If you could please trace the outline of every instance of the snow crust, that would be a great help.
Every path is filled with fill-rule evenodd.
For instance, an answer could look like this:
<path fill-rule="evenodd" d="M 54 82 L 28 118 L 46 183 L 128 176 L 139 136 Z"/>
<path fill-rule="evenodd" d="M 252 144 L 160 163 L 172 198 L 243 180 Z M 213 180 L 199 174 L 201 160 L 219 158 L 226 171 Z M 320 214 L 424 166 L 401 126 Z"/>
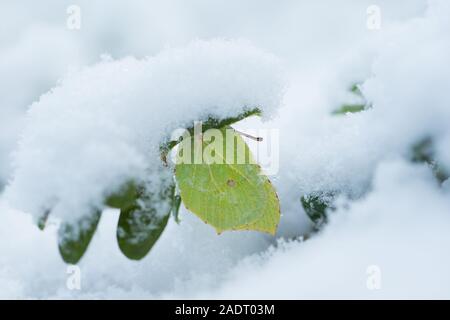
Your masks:
<path fill-rule="evenodd" d="M 260 108 L 266 117 L 272 116 L 280 103 L 283 91 L 283 84 L 280 67 L 274 57 L 248 45 L 234 41 L 213 40 L 209 41 L 195 41 L 186 47 L 166 50 L 156 56 L 141 60 L 129 57 L 118 61 L 107 60 L 69 75 L 57 86 L 30 107 L 18 149 L 13 160 L 15 170 L 5 195 L 13 206 L 39 216 L 50 208 L 53 216 L 68 220 L 78 218 L 90 212 L 91 207 L 100 207 L 106 196 L 121 188 L 126 182 L 144 180 L 154 172 L 163 170 L 160 158 L 160 145 L 176 128 L 189 128 L 195 121 L 206 120 L 209 116 L 220 119 L 236 116 L 248 110 Z M 148 183 L 159 183 L 157 179 Z"/>

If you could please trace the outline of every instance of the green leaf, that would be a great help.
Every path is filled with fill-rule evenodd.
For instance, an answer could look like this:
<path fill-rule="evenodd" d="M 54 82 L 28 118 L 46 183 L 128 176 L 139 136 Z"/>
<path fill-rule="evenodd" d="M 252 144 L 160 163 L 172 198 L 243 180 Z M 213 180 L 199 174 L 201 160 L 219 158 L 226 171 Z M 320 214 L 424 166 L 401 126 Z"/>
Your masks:
<path fill-rule="evenodd" d="M 434 148 L 432 139 L 429 137 L 425 137 L 418 142 L 413 145 L 412 148 L 410 157 L 412 162 L 419 163 L 426 163 L 430 164 L 433 160 L 434 156 Z"/>
<path fill-rule="evenodd" d="M 186 208 L 195 214 L 206 223 L 212 225 L 218 233 L 228 230 L 254 230 L 275 234 L 280 217 L 279 201 L 276 193 L 267 176 L 263 175 L 259 166 L 255 163 L 246 143 L 242 139 L 233 129 L 229 128 L 210 130 L 199 136 L 191 136 L 184 139 L 180 145 L 176 168 L 176 177 L 180 191 L 181 197 Z M 232 138 L 227 139 L 227 134 Z M 203 157 L 210 152 L 210 155 Z"/>
<path fill-rule="evenodd" d="M 359 87 L 360 87 L 360 84 L 357 83 L 353 84 L 350 88 L 350 90 L 352 93 L 361 97 L 363 96 L 361 91 Z"/>
<path fill-rule="evenodd" d="M 343 105 L 337 110 L 333 111 L 333 113 L 331 114 L 338 115 L 344 115 L 348 113 L 355 113 L 363 111 L 365 109 L 365 105 L 359 104 L 355 104 L 357 105 Z"/>
<path fill-rule="evenodd" d="M 415 144 L 412 147 L 410 158 L 412 162 L 419 163 L 424 163 L 428 164 L 438 182 L 441 184 L 449 178 L 450 174 L 448 170 L 442 166 L 439 162 L 435 160 L 435 153 L 433 141 L 430 137 L 425 137 Z"/>
<path fill-rule="evenodd" d="M 314 224 L 316 228 L 320 227 L 324 223 L 327 221 L 327 217 L 326 212 L 329 207 L 328 203 L 323 198 L 318 195 L 305 195 L 301 197 L 301 201 L 303 208 L 308 216 Z"/>
<path fill-rule="evenodd" d="M 134 182 L 128 182 L 117 192 L 107 198 L 105 202 L 108 206 L 119 209 L 125 208 L 134 204 L 136 200 L 139 195 L 139 191 L 138 188 Z"/>
<path fill-rule="evenodd" d="M 349 89 L 349 90 L 353 95 L 358 97 L 364 101 L 364 103 L 348 104 L 344 104 L 337 109 L 332 112 L 333 115 L 344 115 L 350 113 L 357 113 L 365 110 L 369 106 L 366 106 L 363 95 L 359 88 L 359 84 L 355 83 Z"/>
<path fill-rule="evenodd" d="M 135 260 L 139 260 L 146 256 L 159 238 L 166 226 L 169 218 L 172 207 L 172 203 L 174 195 L 174 186 L 172 185 L 163 189 L 160 193 L 154 194 L 146 192 L 140 199 L 136 198 L 132 205 L 122 209 L 120 215 L 116 234 L 119 247 L 123 254 L 130 259 Z"/>
<path fill-rule="evenodd" d="M 176 222 L 179 223 L 180 223 L 179 215 L 179 211 L 181 204 L 181 196 L 179 195 L 174 195 L 172 209 L 172 213 Z"/>
<path fill-rule="evenodd" d="M 45 229 L 48 219 L 48 218 L 50 214 L 50 210 L 47 210 L 38 218 L 37 223 L 38 228 L 42 231 Z"/>
<path fill-rule="evenodd" d="M 443 183 L 448 179 L 450 178 L 450 174 L 449 171 L 435 163 L 432 166 L 433 173 L 438 182 L 442 184 Z"/>
<path fill-rule="evenodd" d="M 223 128 L 228 127 L 233 124 L 247 118 L 251 116 L 261 116 L 261 110 L 258 108 L 253 108 L 255 109 L 250 109 L 242 113 L 235 117 L 230 117 L 223 119 L 219 119 L 211 116 L 206 119 L 206 120 L 202 122 L 202 126 L 203 132 L 208 131 L 206 130 L 212 129 Z M 192 136 L 193 132 L 193 128 L 188 129 L 189 130 Z"/>
<path fill-rule="evenodd" d="M 60 255 L 66 263 L 77 264 L 84 255 L 95 232 L 97 228 L 101 215 L 101 211 L 95 211 L 91 216 L 83 218 L 74 224 L 64 223 L 60 226 L 58 233 L 58 242 Z"/>

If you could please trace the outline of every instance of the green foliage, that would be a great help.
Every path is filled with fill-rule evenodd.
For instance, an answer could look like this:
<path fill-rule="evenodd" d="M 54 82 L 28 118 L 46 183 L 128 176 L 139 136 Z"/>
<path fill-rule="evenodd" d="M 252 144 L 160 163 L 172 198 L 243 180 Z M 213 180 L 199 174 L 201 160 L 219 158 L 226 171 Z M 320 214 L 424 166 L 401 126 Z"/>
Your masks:
<path fill-rule="evenodd" d="M 305 195 L 301 197 L 301 203 L 307 215 L 314 224 L 315 228 L 318 229 L 323 224 L 327 222 L 327 210 L 330 209 L 329 204 L 329 200 L 327 200 L 323 197 L 319 195 Z"/>
<path fill-rule="evenodd" d="M 354 84 L 350 87 L 350 91 L 356 95 L 361 96 L 362 98 L 362 93 L 360 89 L 359 88 L 359 84 L 356 83 Z"/>
<path fill-rule="evenodd" d="M 355 113 L 363 111 L 367 108 L 365 103 L 357 103 L 355 104 L 344 104 L 337 109 L 332 112 L 333 115 L 344 115 L 348 113 Z M 353 84 L 349 90 L 353 95 L 358 97 L 362 100 L 364 100 L 363 96 L 359 88 L 358 84 Z"/>
<path fill-rule="evenodd" d="M 365 109 L 365 105 L 359 104 L 352 105 L 348 104 L 344 104 L 338 109 L 334 111 L 333 110 L 333 115 L 341 115 L 349 113 L 355 113 L 363 111 Z"/>
<path fill-rule="evenodd" d="M 173 200 L 175 187 L 171 185 L 157 194 L 154 194 L 146 192 L 144 197 L 136 198 L 133 204 L 122 207 L 117 229 L 117 239 L 120 249 L 124 255 L 130 259 L 139 260 L 146 256 L 159 238 L 166 226 L 169 218 Z M 161 212 L 165 204 L 166 209 Z"/>
<path fill-rule="evenodd" d="M 48 209 L 47 211 L 43 212 L 45 213 L 41 215 L 38 220 L 37 223 L 38 228 L 42 231 L 45 229 L 50 212 Z"/>
<path fill-rule="evenodd" d="M 231 117 L 223 119 L 218 119 L 211 116 L 207 118 L 207 120 L 202 122 L 203 133 L 211 129 L 222 129 L 251 116 L 260 116 L 262 111 L 258 108 L 254 108 L 246 111 L 242 113 L 235 117 Z M 188 129 L 188 130 L 191 135 L 195 134 L 194 133 L 194 128 L 192 127 Z"/>
<path fill-rule="evenodd" d="M 275 191 L 267 177 L 261 173 L 260 167 L 255 163 L 246 144 L 239 135 L 230 128 L 222 128 L 217 136 L 225 137 L 221 141 L 215 140 L 208 141 L 202 136 L 191 136 L 180 144 L 179 160 L 182 152 L 189 152 L 191 158 L 188 164 L 180 160 L 176 167 L 176 177 L 180 190 L 182 199 L 187 209 L 215 228 L 218 233 L 228 230 L 255 230 L 275 234 L 280 215 L 279 202 Z M 210 162 L 200 154 L 200 163 L 194 163 L 198 152 L 195 140 L 201 138 L 199 150 L 208 150 L 208 146 L 217 143 L 214 148 L 215 152 L 214 157 L 215 161 Z M 242 155 L 242 161 L 238 161 L 237 156 Z M 226 135 L 232 135 L 232 139 L 226 139 Z"/>
<path fill-rule="evenodd" d="M 411 151 L 410 159 L 414 162 L 419 163 L 424 163 L 428 164 L 438 182 L 441 183 L 449 178 L 450 174 L 439 162 L 435 160 L 435 155 L 433 141 L 431 137 L 425 137 L 412 146 Z"/>
<path fill-rule="evenodd" d="M 172 214 L 174 218 L 177 223 L 180 223 L 179 215 L 179 211 L 181 204 L 181 200 L 182 202 L 181 196 L 177 194 L 175 194 L 173 200 L 172 210 Z"/>
<path fill-rule="evenodd" d="M 234 165 L 176 165 L 176 177 L 180 190 L 180 194 L 175 193 L 176 189 L 174 182 L 153 181 L 157 185 L 162 184 L 161 190 L 155 191 L 131 181 L 125 184 L 121 189 L 105 198 L 104 205 L 121 210 L 116 235 L 120 251 L 130 259 L 139 260 L 146 256 L 157 241 L 167 225 L 171 213 L 177 223 L 180 221 L 178 215 L 181 202 L 198 216 L 215 227 L 219 233 L 225 230 L 253 230 L 275 234 L 280 218 L 279 202 L 275 191 L 268 178 L 262 174 L 259 166 L 255 163 L 245 142 L 233 131 L 235 140 L 240 147 L 231 149 L 233 158 L 238 159 L 244 154 L 248 162 Z M 99 223 L 102 210 L 95 210 L 91 215 L 85 216 L 75 223 L 63 222 L 58 231 L 58 241 L 60 254 L 65 262 L 72 264 L 78 263 L 86 251 Z M 202 134 L 211 129 L 232 130 L 229 125 L 253 115 L 260 115 L 260 110 L 254 107 L 234 117 L 220 119 L 209 116 L 202 124 Z M 160 150 L 162 163 L 168 168 L 167 155 L 181 140 L 167 141 L 161 143 Z M 50 208 L 37 220 L 38 227 L 43 230 L 51 212 Z M 194 125 L 186 130 L 194 136 Z M 210 144 L 203 141 L 203 146 L 206 147 Z M 221 156 L 226 157 L 225 153 Z"/>
<path fill-rule="evenodd" d="M 101 215 L 101 211 L 95 211 L 92 215 L 84 217 L 74 224 L 64 223 L 60 226 L 58 233 L 58 242 L 60 255 L 66 263 L 73 264 L 77 264 L 86 251 L 97 228 Z"/>
<path fill-rule="evenodd" d="M 106 199 L 105 204 L 113 208 L 122 209 L 134 205 L 136 199 L 143 193 L 139 189 L 134 182 L 130 181 L 123 186 L 119 191 L 111 195 Z"/>

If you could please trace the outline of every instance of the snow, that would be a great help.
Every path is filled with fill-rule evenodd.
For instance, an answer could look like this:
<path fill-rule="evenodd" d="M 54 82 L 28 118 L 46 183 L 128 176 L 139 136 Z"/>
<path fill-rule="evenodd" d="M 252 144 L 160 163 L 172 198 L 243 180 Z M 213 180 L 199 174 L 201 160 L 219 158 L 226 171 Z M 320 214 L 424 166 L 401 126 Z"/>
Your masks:
<path fill-rule="evenodd" d="M 332 215 L 330 223 L 324 231 L 311 239 L 302 243 L 290 242 L 283 244 L 276 250 L 269 250 L 266 256 L 249 257 L 230 272 L 230 278 L 225 285 L 214 293 L 215 298 L 265 299 L 273 297 L 282 298 L 340 298 L 365 299 L 394 298 L 448 298 L 448 285 L 450 278 L 447 273 L 449 262 L 446 253 L 450 240 L 447 231 L 450 224 L 450 198 L 437 187 L 427 168 L 408 164 L 401 160 L 393 160 L 379 165 L 374 180 L 373 191 L 365 198 L 350 204 L 348 209 L 341 208 Z M 367 286 L 368 276 L 367 271 L 370 266 L 378 266 L 381 276 L 380 289 L 371 291 Z"/>
<path fill-rule="evenodd" d="M 60 17 L 66 10 L 60 3 L 51 10 L 32 9 L 49 25 L 37 28 L 39 24 L 10 18 L 22 9 L 16 4 L 0 4 L 0 12 L 12 12 L 3 20 L 10 29 L 21 29 L 16 39 L 1 29 L 0 79 L 4 90 L 1 95 L 0 180 L 11 179 L 0 199 L 0 298 L 441 298 L 450 298 L 449 258 L 450 198 L 449 180 L 440 187 L 427 165 L 409 162 L 412 145 L 427 137 L 432 138 L 436 158 L 444 168 L 450 168 L 450 77 L 449 2 L 444 0 L 378 1 L 383 20 L 380 31 L 366 29 L 366 10 L 372 1 L 348 1 L 344 3 L 288 1 L 278 4 L 267 1 L 229 2 L 218 7 L 195 1 L 189 5 L 183 2 L 163 3 L 140 1 L 125 8 L 117 2 L 79 3 L 86 16 L 79 34 L 61 30 Z M 282 213 L 281 225 L 276 238 L 252 232 L 230 232 L 217 236 L 213 229 L 182 208 L 180 225 L 172 220 L 150 254 L 140 262 L 129 261 L 118 251 L 115 235 L 118 211 L 104 211 L 98 230 L 81 264 L 81 290 L 67 289 L 67 268 L 58 255 L 55 224 L 42 232 L 37 229 L 30 213 L 37 214 L 48 201 L 57 200 L 54 214 L 68 220 L 128 179 L 155 169 L 158 141 L 172 130 L 207 114 L 211 109 L 219 115 L 230 115 L 246 105 L 264 105 L 268 116 L 264 122 L 251 117 L 235 126 L 243 132 L 260 129 L 279 129 L 280 171 L 272 180 L 280 196 Z M 329 221 L 319 233 L 311 234 L 311 224 L 300 206 L 300 196 L 316 192 L 339 192 L 335 211 L 331 212 Z M 372 107 L 360 113 L 332 116 L 331 111 L 355 98 L 347 92 L 352 83 L 360 83 L 360 89 Z M 32 62 L 29 48 L 39 48 L 41 65 Z M 284 91 L 281 64 L 288 72 L 288 87 Z M 105 52 L 112 55 L 99 62 L 98 56 Z M 51 46 L 49 38 L 66 45 Z M 31 19 L 32 13 L 26 11 L 22 16 Z M 304 242 L 297 237 L 310 234 Z"/>
<path fill-rule="evenodd" d="M 27 31 L 11 46 L 4 48 L 0 51 L 0 73 L 2 77 L 2 85 L 0 89 L 0 104 L 3 112 L 0 121 L 2 132 L 0 136 L 0 189 L 10 175 L 11 167 L 11 154 L 20 135 L 21 130 L 24 124 L 25 110 L 34 100 L 51 88 L 67 69 L 80 65 L 83 59 L 82 54 L 78 52 L 76 44 L 66 37 L 65 32 L 45 26 L 36 26 Z"/>
<path fill-rule="evenodd" d="M 208 116 L 224 119 L 259 107 L 266 118 L 272 116 L 281 101 L 283 86 L 281 71 L 275 58 L 252 47 L 236 41 L 213 40 L 209 41 L 195 41 L 186 47 L 166 50 L 156 56 L 141 60 L 127 58 L 117 61 L 106 60 L 96 65 L 70 74 L 56 87 L 30 107 L 24 130 L 13 163 L 15 168 L 12 179 L 4 194 L 13 206 L 40 216 L 50 208 L 53 216 L 70 220 L 88 214 L 91 207 L 101 207 L 106 196 L 118 190 L 130 180 L 137 181 L 143 180 L 149 173 L 162 170 L 159 152 L 160 145 L 176 128 L 188 128 L 197 120 L 206 120 Z"/>

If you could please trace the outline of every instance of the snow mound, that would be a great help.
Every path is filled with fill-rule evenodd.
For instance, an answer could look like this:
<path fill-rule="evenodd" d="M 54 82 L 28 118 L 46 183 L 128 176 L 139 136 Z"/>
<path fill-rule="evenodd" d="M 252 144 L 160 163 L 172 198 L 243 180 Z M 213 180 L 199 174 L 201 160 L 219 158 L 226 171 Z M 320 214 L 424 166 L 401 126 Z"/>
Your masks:
<path fill-rule="evenodd" d="M 363 112 L 341 116 L 331 116 L 329 108 L 330 102 L 324 96 L 330 95 L 324 88 L 328 82 L 321 80 L 322 91 L 304 90 L 315 86 L 305 81 L 293 85 L 286 98 L 287 109 L 280 112 L 280 121 L 276 124 L 285 130 L 283 141 L 289 141 L 282 150 L 282 157 L 289 159 L 291 166 L 284 166 L 289 172 L 283 175 L 289 176 L 295 186 L 298 193 L 305 194 L 318 192 L 329 193 L 343 193 L 357 199 L 368 191 L 377 165 L 382 161 L 401 156 L 408 158 L 414 145 L 428 138 L 432 140 L 435 153 L 443 168 L 450 170 L 450 97 L 447 93 L 450 88 L 450 64 L 448 60 L 450 53 L 450 41 L 448 35 L 448 17 L 450 6 L 446 1 L 433 1 L 423 17 L 412 19 L 405 24 L 386 26 L 382 31 L 382 40 L 375 49 L 376 51 L 368 76 L 359 80 L 361 91 L 371 107 Z M 359 68 L 356 62 L 354 66 L 341 71 L 347 74 L 353 74 Z M 299 110 L 298 101 L 302 101 L 306 107 Z M 298 112 L 297 117 L 292 117 L 292 112 Z M 295 178 L 291 178 L 293 170 Z"/>
<path fill-rule="evenodd" d="M 309 240 L 302 242 L 295 241 L 283 243 L 261 255 L 255 255 L 241 261 L 241 263 L 230 271 L 228 279 L 219 290 L 203 292 L 196 296 L 200 298 L 267 299 L 275 297 L 282 299 L 319 299 L 403 299 L 407 298 L 448 299 L 450 278 L 447 271 L 450 263 L 447 252 L 450 245 L 450 237 L 447 231 L 450 227 L 450 197 L 437 187 L 433 177 L 425 166 L 408 164 L 402 160 L 397 159 L 379 164 L 374 176 L 373 191 L 365 198 L 340 208 L 331 218 L 330 223 L 324 231 Z"/>
<path fill-rule="evenodd" d="M 237 115 L 246 110 L 259 107 L 267 118 L 273 116 L 280 102 L 283 91 L 283 76 L 277 59 L 241 41 L 214 40 L 210 41 L 196 41 L 184 48 L 167 49 L 155 56 L 140 60 L 130 57 L 117 61 L 106 58 L 99 64 L 68 75 L 59 85 L 41 98 L 29 111 L 20 145 L 15 155 L 13 179 L 6 191 L 6 197 L 16 208 L 38 215 L 53 207 L 52 215 L 66 219 L 76 218 L 86 214 L 90 207 L 99 206 L 107 194 L 113 192 L 130 179 L 138 180 L 160 168 L 159 145 L 175 129 L 192 125 L 193 121 L 205 119 L 209 116 L 224 118 Z"/>

